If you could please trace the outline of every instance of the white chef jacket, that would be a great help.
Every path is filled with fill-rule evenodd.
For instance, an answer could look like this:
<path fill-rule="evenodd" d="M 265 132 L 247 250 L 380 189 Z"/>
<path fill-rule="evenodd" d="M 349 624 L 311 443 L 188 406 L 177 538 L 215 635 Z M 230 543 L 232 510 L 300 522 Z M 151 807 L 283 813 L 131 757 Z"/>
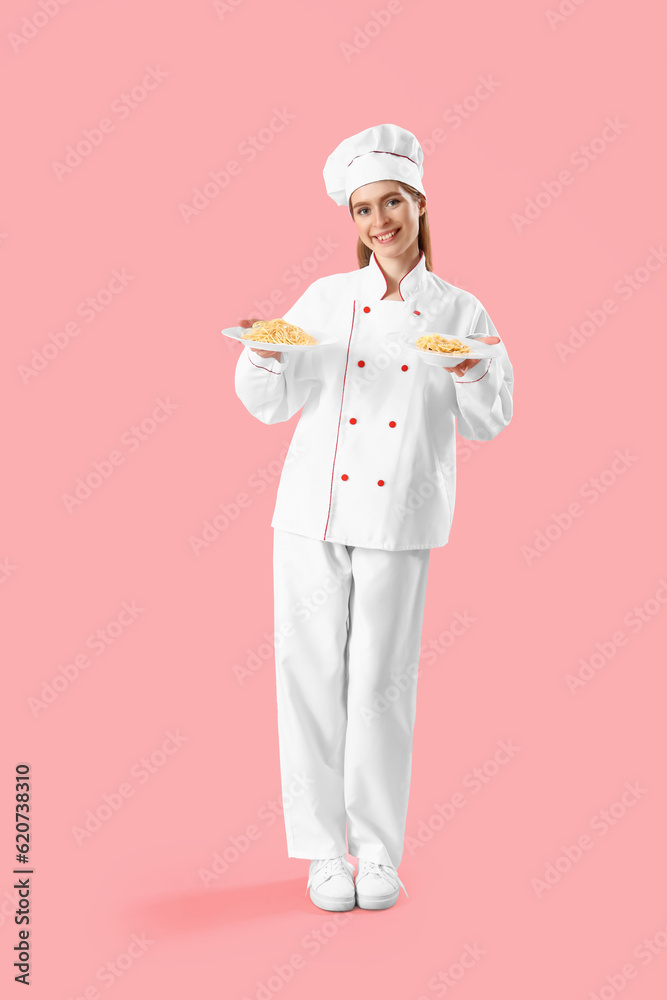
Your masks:
<path fill-rule="evenodd" d="M 486 310 L 474 295 L 449 283 L 427 270 L 424 257 L 399 281 L 400 300 L 382 300 L 389 287 L 373 253 L 366 268 L 317 278 L 285 314 L 283 319 L 320 337 L 334 337 L 335 343 L 308 351 L 281 353 L 281 359 L 263 358 L 246 346 L 238 360 L 235 373 L 235 392 L 251 414 L 267 425 L 288 420 L 303 407 L 283 466 L 271 526 L 325 541 L 390 550 L 439 547 L 447 544 L 454 511 L 456 476 L 456 431 L 469 440 L 491 440 L 509 423 L 512 415 L 513 371 L 504 344 L 502 356 L 477 363 L 462 378 L 423 361 L 417 355 L 384 338 L 383 331 L 402 331 L 415 337 L 429 331 L 454 336 L 499 336 Z"/>

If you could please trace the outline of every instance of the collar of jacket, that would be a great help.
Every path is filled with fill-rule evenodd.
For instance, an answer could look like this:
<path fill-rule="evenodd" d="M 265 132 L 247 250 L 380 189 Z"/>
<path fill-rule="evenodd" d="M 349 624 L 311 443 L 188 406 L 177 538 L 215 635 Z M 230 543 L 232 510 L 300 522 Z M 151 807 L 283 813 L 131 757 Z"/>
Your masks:
<path fill-rule="evenodd" d="M 364 291 L 367 298 L 372 299 L 381 299 L 388 289 L 386 279 L 376 259 L 374 251 L 372 253 L 367 267 L 361 269 L 364 283 Z M 422 250 L 418 263 L 399 281 L 399 293 L 402 299 L 406 300 L 413 295 L 425 284 L 428 272 L 426 268 L 425 256 Z"/>

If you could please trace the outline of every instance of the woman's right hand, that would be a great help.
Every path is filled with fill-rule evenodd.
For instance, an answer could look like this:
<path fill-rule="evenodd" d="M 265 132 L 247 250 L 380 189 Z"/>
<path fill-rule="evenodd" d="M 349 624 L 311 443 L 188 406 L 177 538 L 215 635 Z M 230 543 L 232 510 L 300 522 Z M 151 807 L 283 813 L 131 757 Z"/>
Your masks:
<path fill-rule="evenodd" d="M 250 350 L 257 353 L 262 357 L 267 357 L 276 358 L 280 363 L 281 357 L 281 351 L 269 351 L 251 347 Z M 241 319 L 238 325 L 244 328 L 252 327 L 253 323 L 259 321 L 256 319 Z"/>

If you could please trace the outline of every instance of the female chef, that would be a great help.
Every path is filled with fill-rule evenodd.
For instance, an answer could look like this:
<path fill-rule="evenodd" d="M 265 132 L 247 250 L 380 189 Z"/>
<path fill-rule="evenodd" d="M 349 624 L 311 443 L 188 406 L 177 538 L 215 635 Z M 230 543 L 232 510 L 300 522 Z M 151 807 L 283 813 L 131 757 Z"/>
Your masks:
<path fill-rule="evenodd" d="M 339 206 L 346 205 L 357 230 L 357 270 L 316 278 L 282 318 L 331 345 L 285 353 L 246 347 L 237 361 L 234 389 L 247 410 L 266 425 L 288 420 L 302 408 L 282 472 L 272 521 L 275 629 L 283 638 L 275 651 L 280 765 L 288 856 L 311 859 L 306 889 L 315 905 L 326 910 L 383 909 L 396 903 L 402 883 L 396 871 L 402 856 L 410 784 L 418 666 L 430 549 L 447 544 L 454 509 L 456 432 L 466 439 L 490 440 L 509 424 L 512 414 L 513 373 L 507 352 L 479 299 L 433 274 L 423 175 L 423 151 L 413 133 L 387 123 L 346 138 L 329 157 L 323 171 L 327 192 Z M 483 361 L 467 360 L 447 369 L 428 364 L 384 334 L 391 331 L 472 336 L 501 347 L 499 356 Z M 359 861 L 355 884 L 347 851 Z"/>

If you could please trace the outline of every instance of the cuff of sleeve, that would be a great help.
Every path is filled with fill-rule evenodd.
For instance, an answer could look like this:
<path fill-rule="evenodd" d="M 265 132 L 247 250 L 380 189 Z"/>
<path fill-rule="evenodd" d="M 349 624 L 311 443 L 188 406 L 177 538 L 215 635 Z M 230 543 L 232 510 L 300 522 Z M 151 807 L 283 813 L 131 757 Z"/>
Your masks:
<path fill-rule="evenodd" d="M 246 348 L 247 356 L 250 363 L 255 367 L 276 374 L 281 374 L 287 366 L 288 360 L 288 356 L 286 352 L 281 352 L 281 359 L 279 362 L 276 358 L 263 357 L 250 349 L 252 348 Z"/>
<path fill-rule="evenodd" d="M 494 359 L 489 358 L 485 360 L 483 359 L 466 371 L 463 376 L 454 375 L 454 381 L 461 383 L 473 383 L 479 381 L 485 377 L 489 371 Z"/>

